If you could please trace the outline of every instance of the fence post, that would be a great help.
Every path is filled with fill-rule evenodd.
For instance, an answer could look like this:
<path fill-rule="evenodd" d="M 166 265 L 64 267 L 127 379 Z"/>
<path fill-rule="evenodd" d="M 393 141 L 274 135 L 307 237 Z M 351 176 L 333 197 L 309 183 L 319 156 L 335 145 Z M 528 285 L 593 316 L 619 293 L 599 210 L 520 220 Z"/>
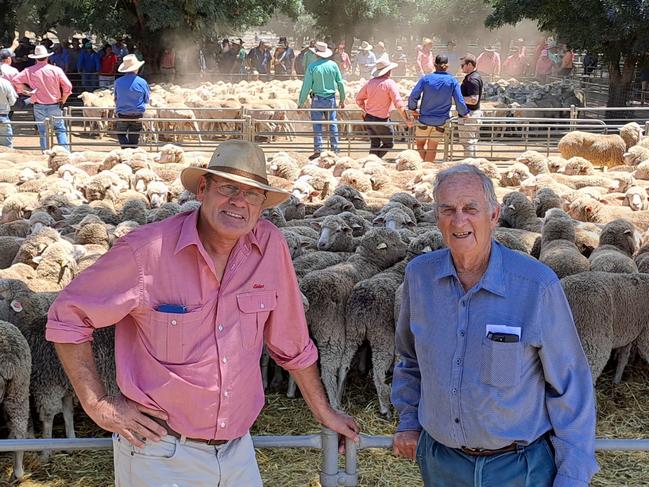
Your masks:
<path fill-rule="evenodd" d="M 72 117 L 71 108 L 68 106 L 63 109 L 63 116 L 66 117 L 65 120 L 66 133 L 68 141 L 68 149 L 71 153 L 73 151 L 72 140 L 72 122 L 70 118 Z"/>
<path fill-rule="evenodd" d="M 43 122 L 45 131 L 46 149 L 50 149 L 53 147 L 54 135 L 50 118 L 48 117 L 46 118 L 45 118 Z"/>
<path fill-rule="evenodd" d="M 443 158 L 444 162 L 448 162 L 450 160 L 448 159 L 449 153 L 449 136 L 451 132 L 451 123 L 448 123 L 445 127 L 449 130 L 445 130 L 444 135 L 444 141 Z"/>
<path fill-rule="evenodd" d="M 357 460 L 358 446 L 350 439 L 345 437 L 345 462 L 344 485 L 348 487 L 354 487 L 358 485 Z"/>
<path fill-rule="evenodd" d="M 573 103 L 570 107 L 570 120 L 571 118 L 570 127 L 570 131 L 574 131 L 575 130 L 576 122 L 574 122 L 578 117 L 578 112 L 577 108 Z"/>
<path fill-rule="evenodd" d="M 338 434 L 335 432 L 327 428 L 323 428 L 321 433 L 322 437 L 322 465 L 320 475 L 320 482 L 322 487 L 336 487 L 339 485 L 338 480 L 339 475 L 338 466 Z"/>

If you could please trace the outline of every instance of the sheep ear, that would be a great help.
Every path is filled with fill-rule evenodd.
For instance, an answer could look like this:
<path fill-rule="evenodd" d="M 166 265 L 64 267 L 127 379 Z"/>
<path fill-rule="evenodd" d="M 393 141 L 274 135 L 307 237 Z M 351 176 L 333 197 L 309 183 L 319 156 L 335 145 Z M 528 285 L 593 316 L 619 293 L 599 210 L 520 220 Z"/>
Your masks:
<path fill-rule="evenodd" d="M 376 217 L 373 221 L 373 224 L 376 225 L 383 225 L 385 224 L 385 220 L 382 216 L 378 216 L 380 217 Z"/>
<path fill-rule="evenodd" d="M 345 234 L 351 234 L 352 232 L 352 228 L 348 227 L 350 226 L 345 226 L 341 228 Z"/>
<path fill-rule="evenodd" d="M 632 235 L 633 233 L 633 231 L 628 229 L 623 232 L 626 235 Z"/>
<path fill-rule="evenodd" d="M 322 223 L 318 221 L 314 221 L 310 223 L 311 227 L 317 230 L 321 230 L 322 228 Z"/>
<path fill-rule="evenodd" d="M 589 204 L 584 207 L 584 211 L 587 213 L 592 213 L 593 211 L 594 210 L 592 205 Z"/>
<path fill-rule="evenodd" d="M 353 204 L 351 203 L 344 203 L 342 207 L 343 211 L 349 211 L 353 209 Z"/>
<path fill-rule="evenodd" d="M 18 313 L 22 311 L 24 309 L 20 301 L 16 300 L 13 300 L 10 304 L 10 306 L 13 310 L 14 312 Z"/>
<path fill-rule="evenodd" d="M 360 229 L 363 227 L 360 224 L 356 223 L 355 223 L 351 225 L 351 228 L 354 229 Z"/>
<path fill-rule="evenodd" d="M 376 248 L 378 250 L 382 250 L 387 248 L 387 244 L 385 242 L 381 242 L 383 243 L 378 244 Z"/>
<path fill-rule="evenodd" d="M 39 264 L 42 261 L 43 257 L 39 255 L 37 256 L 36 256 L 32 259 L 35 264 Z"/>
<path fill-rule="evenodd" d="M 421 252 L 424 253 L 431 252 L 432 250 L 433 249 L 429 246 L 425 246 L 427 247 L 423 248 Z"/>

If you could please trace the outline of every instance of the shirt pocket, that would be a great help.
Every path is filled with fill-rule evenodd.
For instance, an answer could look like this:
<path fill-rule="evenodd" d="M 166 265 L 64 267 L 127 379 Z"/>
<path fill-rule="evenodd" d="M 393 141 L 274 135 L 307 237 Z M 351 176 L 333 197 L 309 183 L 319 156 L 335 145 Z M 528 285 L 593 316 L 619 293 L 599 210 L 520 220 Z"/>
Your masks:
<path fill-rule="evenodd" d="M 497 387 L 511 387 L 519 384 L 521 376 L 523 342 L 497 342 L 484 337 L 482 342 L 481 365 L 481 382 Z"/>
<path fill-rule="evenodd" d="M 254 349 L 260 344 L 263 333 L 263 327 L 271 312 L 276 308 L 277 300 L 275 291 L 265 291 L 261 292 L 256 292 L 242 293 L 237 295 L 237 302 L 239 310 L 240 331 L 241 335 L 242 345 L 244 349 Z"/>
<path fill-rule="evenodd" d="M 205 319 L 206 311 L 209 311 L 210 306 L 199 306 L 186 313 L 166 313 L 152 310 L 151 313 L 150 343 L 153 349 L 152 352 L 158 360 L 171 364 L 180 364 L 184 363 L 189 352 L 190 346 L 189 340 L 196 336 L 197 332 L 195 329 L 201 321 Z"/>

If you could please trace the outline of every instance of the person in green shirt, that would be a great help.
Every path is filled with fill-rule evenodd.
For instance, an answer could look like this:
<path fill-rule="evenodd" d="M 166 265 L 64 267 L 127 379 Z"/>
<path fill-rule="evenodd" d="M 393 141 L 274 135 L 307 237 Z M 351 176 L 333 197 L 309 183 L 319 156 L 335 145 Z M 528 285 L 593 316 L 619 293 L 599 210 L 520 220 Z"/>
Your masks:
<path fill-rule="evenodd" d="M 298 104 L 299 108 L 304 108 L 308 96 L 312 93 L 311 109 L 323 109 L 323 111 L 311 111 L 311 120 L 318 122 L 323 120 L 336 121 L 336 100 L 335 95 L 337 89 L 340 95 L 340 108 L 344 108 L 345 92 L 342 75 L 338 66 L 335 62 L 329 59 L 333 54 L 325 42 L 315 42 L 315 55 L 319 58 L 307 67 L 299 97 Z M 308 158 L 312 160 L 318 157 L 322 151 L 323 128 L 321 123 L 313 123 L 314 135 L 314 153 Z M 331 148 L 334 152 L 338 153 L 338 130 L 336 124 L 330 124 L 329 129 L 329 135 Z"/>

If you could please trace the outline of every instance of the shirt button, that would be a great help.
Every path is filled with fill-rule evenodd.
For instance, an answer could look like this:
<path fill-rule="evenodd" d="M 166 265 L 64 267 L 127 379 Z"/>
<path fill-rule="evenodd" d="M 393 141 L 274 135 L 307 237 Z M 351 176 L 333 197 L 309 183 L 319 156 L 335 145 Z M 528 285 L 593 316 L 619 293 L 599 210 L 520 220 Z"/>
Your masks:
<path fill-rule="evenodd" d="M 461 361 L 462 363 L 461 359 L 457 359 L 456 362 L 457 365 L 461 365 Z"/>
<path fill-rule="evenodd" d="M 262 302 L 260 305 L 261 310 L 262 309 L 266 308 L 265 307 L 265 306 Z"/>
<path fill-rule="evenodd" d="M 227 391 L 225 391 L 224 394 L 225 397 L 228 397 L 229 396 L 229 392 Z"/>
<path fill-rule="evenodd" d="M 222 361 L 224 364 L 227 363 L 228 360 L 227 357 L 223 357 Z"/>
<path fill-rule="evenodd" d="M 465 335 L 465 331 L 463 330 L 461 331 L 460 332 L 460 336 L 464 337 Z"/>
<path fill-rule="evenodd" d="M 171 325 L 176 325 L 177 323 L 177 321 L 175 320 L 171 320 Z"/>
<path fill-rule="evenodd" d="M 452 394 L 456 394 L 457 393 L 457 389 L 455 388 L 452 389 Z"/>
<path fill-rule="evenodd" d="M 460 419 L 459 418 L 455 418 L 454 421 L 455 423 L 459 423 L 460 421 Z"/>
<path fill-rule="evenodd" d="M 223 325 L 219 325 L 218 328 L 218 330 L 222 332 L 224 328 Z"/>
<path fill-rule="evenodd" d="M 220 425 L 223 429 L 226 425 L 226 424 L 225 422 L 221 422 Z"/>

